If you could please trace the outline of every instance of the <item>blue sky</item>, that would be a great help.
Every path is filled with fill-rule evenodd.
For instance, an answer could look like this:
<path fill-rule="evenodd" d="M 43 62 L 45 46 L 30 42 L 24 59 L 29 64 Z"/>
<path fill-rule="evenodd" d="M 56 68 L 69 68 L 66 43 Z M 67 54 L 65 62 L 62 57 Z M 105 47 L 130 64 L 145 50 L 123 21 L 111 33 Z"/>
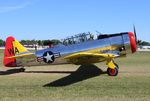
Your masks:
<path fill-rule="evenodd" d="M 13 35 L 17 40 L 26 39 L 60 39 L 83 32 L 89 32 L 97 33 L 94 31 L 98 31 L 102 33 L 116 33 L 120 32 L 133 31 L 133 24 L 135 24 L 137 32 L 138 38 L 150 42 L 150 0 L 0 0 L 0 37 L 5 40 L 7 36 Z"/>

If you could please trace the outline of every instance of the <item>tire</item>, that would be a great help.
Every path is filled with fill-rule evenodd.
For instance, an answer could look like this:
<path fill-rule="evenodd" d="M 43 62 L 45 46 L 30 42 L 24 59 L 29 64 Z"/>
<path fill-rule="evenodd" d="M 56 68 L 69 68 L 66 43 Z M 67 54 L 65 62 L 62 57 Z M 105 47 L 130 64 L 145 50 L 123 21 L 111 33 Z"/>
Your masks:
<path fill-rule="evenodd" d="M 20 68 L 20 72 L 25 72 L 25 68 Z"/>
<path fill-rule="evenodd" d="M 108 68 L 107 70 L 107 74 L 110 76 L 117 76 L 118 74 L 118 68 L 113 68 L 115 69 Z"/>

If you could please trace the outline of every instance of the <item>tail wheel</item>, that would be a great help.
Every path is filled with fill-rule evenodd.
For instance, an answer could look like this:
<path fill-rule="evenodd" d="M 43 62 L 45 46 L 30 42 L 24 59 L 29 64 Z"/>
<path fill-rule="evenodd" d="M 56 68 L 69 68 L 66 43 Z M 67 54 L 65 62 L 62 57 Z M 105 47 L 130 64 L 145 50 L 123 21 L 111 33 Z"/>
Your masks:
<path fill-rule="evenodd" d="M 108 75 L 111 76 L 117 76 L 118 74 L 118 68 L 113 68 L 115 69 L 108 68 L 107 71 Z"/>
<path fill-rule="evenodd" d="M 25 72 L 25 68 L 20 68 L 20 72 Z"/>

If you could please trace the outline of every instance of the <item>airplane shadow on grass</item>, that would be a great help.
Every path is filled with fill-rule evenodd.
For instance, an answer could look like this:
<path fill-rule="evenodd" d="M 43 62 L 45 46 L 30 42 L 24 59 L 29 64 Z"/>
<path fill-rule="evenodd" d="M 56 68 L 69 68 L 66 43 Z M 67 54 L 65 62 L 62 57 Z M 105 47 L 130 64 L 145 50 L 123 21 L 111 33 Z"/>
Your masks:
<path fill-rule="evenodd" d="M 84 80 L 98 76 L 102 74 L 107 74 L 107 72 L 105 72 L 100 69 L 96 66 L 92 64 L 88 64 L 90 65 L 82 65 L 75 71 L 26 71 L 24 72 L 24 69 L 22 68 L 12 69 L 5 71 L 0 71 L 0 75 L 9 75 L 19 73 L 21 72 L 28 73 L 59 73 L 63 74 L 61 73 L 68 74 L 68 73 L 71 74 L 67 76 L 59 79 L 57 80 L 44 85 L 43 87 L 58 87 L 70 85 Z"/>
<path fill-rule="evenodd" d="M 69 75 L 65 77 L 61 78 L 57 80 L 44 85 L 43 87 L 58 87 L 70 85 L 84 80 L 98 76 L 102 74 L 106 74 L 106 72 L 104 72 L 96 66 L 91 64 L 89 65 L 82 65 L 74 72 L 73 72 Z"/>
<path fill-rule="evenodd" d="M 0 75 L 9 75 L 18 73 L 23 72 L 24 72 L 24 68 L 16 68 L 14 69 L 10 69 L 6 71 L 0 71 Z"/>

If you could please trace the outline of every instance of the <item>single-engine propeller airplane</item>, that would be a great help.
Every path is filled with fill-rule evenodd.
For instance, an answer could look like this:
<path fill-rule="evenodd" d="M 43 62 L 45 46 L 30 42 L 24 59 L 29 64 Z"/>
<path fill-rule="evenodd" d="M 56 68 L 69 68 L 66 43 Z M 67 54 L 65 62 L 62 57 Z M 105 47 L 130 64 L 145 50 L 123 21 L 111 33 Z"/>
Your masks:
<path fill-rule="evenodd" d="M 99 35 L 97 39 L 91 39 L 91 35 L 86 34 L 88 35 L 82 36 L 80 35 L 66 39 L 65 39 L 61 45 L 57 45 L 50 48 L 48 48 L 34 52 L 35 53 L 30 52 L 13 37 L 11 36 L 6 39 L 5 51 L 4 52 L 4 65 L 7 67 L 24 67 L 33 66 L 59 64 L 64 64 L 66 63 L 80 65 L 97 63 L 99 62 L 106 61 L 107 69 L 107 74 L 110 76 L 115 76 L 118 74 L 119 66 L 114 62 L 114 58 L 123 57 L 127 55 L 127 53 L 132 53 L 136 52 L 137 46 L 136 48 L 137 41 L 135 29 L 134 27 L 134 33 L 130 32 L 125 32 L 113 34 L 107 34 Z"/>

